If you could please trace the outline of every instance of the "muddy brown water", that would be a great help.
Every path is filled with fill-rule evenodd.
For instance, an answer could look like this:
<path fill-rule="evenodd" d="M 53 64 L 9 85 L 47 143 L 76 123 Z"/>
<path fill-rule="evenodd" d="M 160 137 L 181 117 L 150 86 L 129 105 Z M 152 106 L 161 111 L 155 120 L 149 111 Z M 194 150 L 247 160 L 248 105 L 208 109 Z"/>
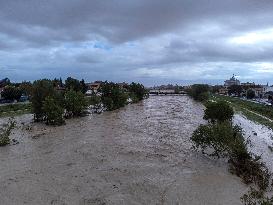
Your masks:
<path fill-rule="evenodd" d="M 192 133 L 200 123 L 204 123 L 202 119 L 203 113 L 203 106 L 193 101 L 186 96 L 152 96 L 140 103 L 127 106 L 119 110 L 81 118 L 68 120 L 66 126 L 56 127 L 47 127 L 42 124 L 31 123 L 32 115 L 24 115 L 16 118 L 19 127 L 11 136 L 21 143 L 0 148 L 0 204 L 7 205 L 27 204 L 40 205 L 46 204 L 75 205 L 103 204 L 130 205 L 176 204 L 233 205 L 240 204 L 240 196 L 247 191 L 247 187 L 238 178 L 228 172 L 226 162 L 208 158 L 190 149 L 191 143 L 189 139 Z"/>

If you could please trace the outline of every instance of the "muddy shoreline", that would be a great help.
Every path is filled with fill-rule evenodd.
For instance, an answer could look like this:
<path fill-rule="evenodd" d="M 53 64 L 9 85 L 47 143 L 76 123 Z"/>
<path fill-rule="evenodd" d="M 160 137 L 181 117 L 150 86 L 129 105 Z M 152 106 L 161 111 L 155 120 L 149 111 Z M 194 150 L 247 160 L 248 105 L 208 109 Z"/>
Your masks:
<path fill-rule="evenodd" d="M 203 204 L 214 205 L 218 204 L 233 205 L 240 204 L 240 196 L 248 190 L 238 177 L 228 173 L 226 161 L 213 160 L 191 150 L 190 136 L 193 131 L 203 120 L 203 106 L 193 101 L 186 96 L 154 96 L 140 103 L 126 106 L 120 110 L 68 120 L 66 125 L 59 127 L 47 127 L 42 124 L 31 124 L 31 115 L 17 116 L 20 126 L 11 136 L 21 142 L 17 145 L 0 148 L 0 204 L 10 205 L 15 204 L 60 204 L 64 205 L 111 204 L 124 204 L 128 205 L 147 204 Z"/>

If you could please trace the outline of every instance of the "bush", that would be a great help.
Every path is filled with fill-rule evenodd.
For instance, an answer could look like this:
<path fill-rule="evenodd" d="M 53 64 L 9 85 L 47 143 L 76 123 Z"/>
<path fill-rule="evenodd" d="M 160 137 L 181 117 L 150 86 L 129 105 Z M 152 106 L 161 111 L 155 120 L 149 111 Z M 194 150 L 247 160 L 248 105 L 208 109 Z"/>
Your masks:
<path fill-rule="evenodd" d="M 255 91 L 251 89 L 248 89 L 247 92 L 247 98 L 249 99 L 253 99 L 255 96 Z"/>
<path fill-rule="evenodd" d="M 83 79 L 80 81 L 71 77 L 69 77 L 65 80 L 65 84 L 66 90 L 73 90 L 77 92 L 79 92 L 79 91 L 85 94 L 87 90 L 87 87 Z"/>
<path fill-rule="evenodd" d="M 62 106 L 57 102 L 59 101 L 53 98 L 55 97 L 49 96 L 48 97 L 47 96 L 43 102 L 43 106 L 42 109 L 44 113 L 45 117 L 46 124 L 51 125 L 61 125 L 65 123 L 63 116 L 64 110 Z"/>
<path fill-rule="evenodd" d="M 245 194 L 241 197 L 241 201 L 246 205 L 259 205 L 257 204 L 264 205 L 272 205 L 273 203 L 273 197 L 272 195 L 270 199 L 268 196 L 265 196 L 264 192 L 259 190 L 257 190 L 252 187 L 251 187 L 247 194 Z"/>
<path fill-rule="evenodd" d="M 212 156 L 225 157 L 232 155 L 232 153 L 235 148 L 240 149 L 244 152 L 246 151 L 243 135 L 240 127 L 236 126 L 232 126 L 232 124 L 228 122 L 225 122 L 221 123 L 204 125 L 200 125 L 197 130 L 195 130 L 191 138 L 191 139 L 194 143 L 193 148 L 197 149 L 200 148 L 204 154 L 206 149 L 208 148 L 212 148 L 213 152 L 208 155 Z"/>
<path fill-rule="evenodd" d="M 188 94 L 195 100 L 200 101 L 204 101 L 208 100 L 209 96 L 209 86 L 205 84 L 194 84 L 194 86 L 193 84 L 189 90 L 188 89 Z"/>
<path fill-rule="evenodd" d="M 9 137 L 11 133 L 12 129 L 14 129 L 15 125 L 15 121 L 14 121 L 11 119 L 9 119 L 7 124 L 6 124 L 1 128 L 0 129 L 0 146 L 4 146 L 10 143 L 10 139 Z"/>
<path fill-rule="evenodd" d="M 78 92 L 71 90 L 65 94 L 65 105 L 66 113 L 67 117 L 76 116 L 80 116 L 87 107 L 88 105 L 87 100 L 86 100 L 84 95 L 82 92 Z"/>
<path fill-rule="evenodd" d="M 30 96 L 32 93 L 32 83 L 30 82 L 23 81 L 20 85 L 19 87 L 22 92 L 22 94 L 26 96 Z"/>
<path fill-rule="evenodd" d="M 101 102 L 101 97 L 96 95 L 93 95 L 88 98 L 88 103 L 89 105 L 98 106 Z"/>
<path fill-rule="evenodd" d="M 34 120 L 36 121 L 40 121 L 44 120 L 45 112 L 44 114 L 43 105 L 43 101 L 49 96 L 53 96 L 55 92 L 52 81 L 45 79 L 41 80 L 34 81 L 33 85 L 32 94 L 31 100 L 33 109 L 34 116 Z"/>
<path fill-rule="evenodd" d="M 208 120 L 214 123 L 215 122 L 222 122 L 228 120 L 226 121 L 231 121 L 234 114 L 234 112 L 232 108 L 227 102 L 223 101 L 218 101 L 220 102 L 209 102 L 205 105 L 206 107 L 204 117 L 205 120 Z"/>
<path fill-rule="evenodd" d="M 103 83 L 100 90 L 102 94 L 101 96 L 101 100 L 104 106 L 107 110 L 114 110 L 119 108 L 125 106 L 127 102 L 128 96 L 122 88 L 117 84 L 110 82 L 110 83 L 106 81 L 106 82 Z"/>
<path fill-rule="evenodd" d="M 22 91 L 20 88 L 12 86 L 6 86 L 3 91 L 2 94 L 1 94 L 4 99 L 9 100 L 13 100 L 11 101 L 15 100 L 19 101 L 20 97 L 21 97 L 23 92 Z"/>
<path fill-rule="evenodd" d="M 208 148 L 212 148 L 212 153 L 209 154 L 210 156 L 227 157 L 229 160 L 230 169 L 231 173 L 235 174 L 243 179 L 244 183 L 255 183 L 261 190 L 265 190 L 269 186 L 270 174 L 267 168 L 263 163 L 259 161 L 260 157 L 254 156 L 247 150 L 247 146 L 249 142 L 245 140 L 243 136 L 242 129 L 238 126 L 233 126 L 230 122 L 226 122 L 204 125 L 200 125 L 198 129 L 194 131 L 194 132 L 191 138 L 194 144 L 193 147 L 195 149 L 201 149 L 203 154 Z"/>
<path fill-rule="evenodd" d="M 243 90 L 243 89 L 241 85 L 230 85 L 232 86 L 228 87 L 228 93 L 229 95 L 233 95 L 240 96 Z"/>
<path fill-rule="evenodd" d="M 143 85 L 141 84 L 132 82 L 129 86 L 129 95 L 133 102 L 137 102 L 143 100 L 146 95 L 147 95 L 147 91 Z"/>

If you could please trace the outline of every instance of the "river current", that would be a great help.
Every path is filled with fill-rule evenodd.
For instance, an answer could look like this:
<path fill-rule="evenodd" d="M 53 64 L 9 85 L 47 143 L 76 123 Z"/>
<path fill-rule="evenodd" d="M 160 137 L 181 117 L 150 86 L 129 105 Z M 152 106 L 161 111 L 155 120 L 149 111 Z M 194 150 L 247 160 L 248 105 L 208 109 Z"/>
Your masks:
<path fill-rule="evenodd" d="M 20 144 L 7 146 L 0 149 L 0 204 L 61 204 L 73 205 L 100 204 L 150 205 L 155 204 L 184 204 L 233 205 L 240 204 L 240 196 L 247 191 L 247 187 L 243 184 L 239 178 L 229 173 L 226 161 L 209 158 L 191 149 L 190 135 L 203 121 L 203 105 L 192 100 L 186 96 L 153 96 L 137 104 L 132 104 L 118 110 L 91 115 L 81 118 L 67 120 L 66 125 L 59 127 L 51 127 L 31 122 L 32 116 L 27 114 L 16 118 L 18 127 L 11 137 L 18 140 Z"/>

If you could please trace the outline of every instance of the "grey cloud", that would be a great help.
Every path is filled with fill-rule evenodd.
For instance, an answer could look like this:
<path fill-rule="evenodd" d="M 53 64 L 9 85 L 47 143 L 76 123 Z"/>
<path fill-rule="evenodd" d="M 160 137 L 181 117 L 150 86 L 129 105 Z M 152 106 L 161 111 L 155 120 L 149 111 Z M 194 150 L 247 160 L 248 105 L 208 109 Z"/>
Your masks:
<path fill-rule="evenodd" d="M 110 1 L 102 0 L 15 0 L 11 1 L 0 0 L 0 61 L 3 66 L 17 67 L 24 70 L 25 76 L 34 74 L 33 70 L 37 71 L 35 75 L 42 75 L 49 70 L 56 74 L 79 73 L 90 78 L 101 76 L 110 76 L 115 74 L 124 78 L 137 78 L 137 72 L 142 69 L 151 70 L 155 69 L 164 71 L 169 70 L 173 72 L 193 67 L 190 71 L 195 78 L 200 73 L 209 76 L 217 69 L 223 69 L 223 74 L 230 72 L 226 67 L 241 68 L 237 70 L 243 74 L 256 75 L 247 67 L 255 68 L 256 64 L 262 62 L 273 62 L 273 42 L 256 45 L 239 45 L 228 43 L 229 38 L 257 30 L 273 28 L 273 1 L 265 0 L 200 0 L 196 1 L 188 0 L 174 0 L 170 1 L 162 0 L 114 0 Z M 104 43 L 106 48 L 96 48 L 90 42 Z M 13 70 L 8 75 L 12 75 Z"/>

